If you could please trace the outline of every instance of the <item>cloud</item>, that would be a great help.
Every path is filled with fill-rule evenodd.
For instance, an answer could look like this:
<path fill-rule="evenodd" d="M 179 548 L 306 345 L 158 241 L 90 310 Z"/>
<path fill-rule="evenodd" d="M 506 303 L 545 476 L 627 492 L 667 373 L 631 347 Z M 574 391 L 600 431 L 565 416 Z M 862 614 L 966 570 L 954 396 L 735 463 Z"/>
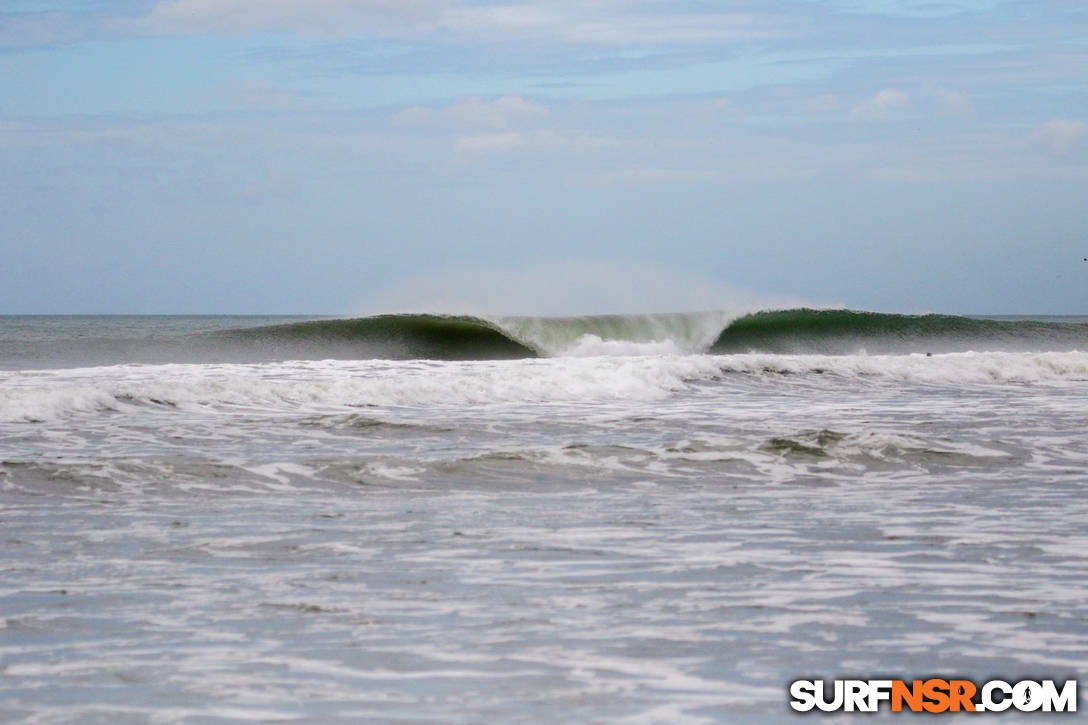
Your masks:
<path fill-rule="evenodd" d="M 961 14 L 985 12 L 1010 0 L 942 0 L 927 2 L 898 2 L 894 0 L 883 1 L 865 0 L 835 0 L 830 4 L 843 13 L 863 15 L 882 16 L 898 19 L 939 19 Z"/>
<path fill-rule="evenodd" d="M 1036 127 L 1031 136 L 1034 141 L 1048 146 L 1057 152 L 1062 153 L 1068 152 L 1088 139 L 1088 122 L 1076 120 L 1062 119 L 1055 119 L 1043 123 Z"/>
<path fill-rule="evenodd" d="M 782 35 L 781 17 L 736 11 L 694 12 L 659 3 L 632 3 L 621 0 L 597 0 L 593 2 L 555 0 L 514 3 L 480 2 L 476 0 L 160 0 L 138 24 L 157 32 L 182 33 L 223 32 L 243 33 L 272 30 L 324 35 L 341 35 L 351 33 L 403 33 L 509 41 L 527 38 L 544 39 L 566 43 L 603 46 L 680 44 L 684 45 L 768 39 Z"/>
<path fill-rule="evenodd" d="M 967 95 L 961 92 L 945 90 L 938 90 L 936 93 L 939 105 L 944 112 L 956 115 L 965 115 L 969 114 L 973 111 L 973 107 Z"/>
<path fill-rule="evenodd" d="M 598 2 L 564 2 L 499 6 L 482 5 L 457 7 L 444 16 L 443 27 L 472 34 L 510 34 L 543 36 L 574 44 L 607 45 L 647 44 L 657 46 L 664 44 L 702 44 L 733 41 L 765 39 L 783 34 L 777 26 L 781 19 L 772 16 L 735 12 L 692 12 L 662 11 L 659 7 L 649 12 L 633 9 L 631 3 L 598 0 Z"/>
<path fill-rule="evenodd" d="M 524 3 L 518 6 L 464 6 L 452 9 L 444 16 L 444 25 L 458 30 L 474 32 L 522 32 L 531 31 L 550 30 L 563 23 L 564 15 L 553 8 L 546 10 L 531 3 Z"/>
<path fill-rule="evenodd" d="M 26 48 L 51 44 L 76 42 L 92 36 L 101 31 L 100 18 L 72 13 L 57 12 L 0 12 L 0 48 Z"/>
<path fill-rule="evenodd" d="M 507 129 L 516 122 L 546 115 L 548 110 L 545 106 L 527 100 L 519 96 L 506 96 L 487 102 L 477 97 L 466 97 L 440 109 L 418 106 L 404 109 L 393 117 L 395 124 L 408 126 L 453 125 L 463 127 L 478 128 Z"/>
<path fill-rule="evenodd" d="M 909 96 L 904 92 L 892 89 L 886 89 L 880 91 L 872 97 L 855 105 L 850 114 L 851 118 L 858 119 L 881 119 L 889 117 L 893 112 L 909 105 Z"/>
<path fill-rule="evenodd" d="M 271 30 L 285 30 L 334 35 L 368 31 L 379 32 L 413 27 L 437 21 L 447 4 L 446 0 L 163 0 L 140 23 L 150 29 L 166 32 L 233 32 L 242 33 Z"/>
<path fill-rule="evenodd" d="M 521 134 L 512 132 L 491 132 L 461 136 L 454 141 L 454 152 L 460 154 L 500 151 L 513 149 L 525 145 L 525 138 Z"/>
<path fill-rule="evenodd" d="M 398 126 L 419 128 L 425 132 L 448 138 L 453 131 L 452 150 L 456 161 L 465 161 L 476 155 L 507 151 L 526 146 L 530 139 L 521 131 L 517 130 L 533 120 L 547 115 L 548 108 L 518 96 L 505 96 L 489 101 L 474 97 L 463 98 L 443 107 L 436 108 L 417 106 L 402 110 L 393 117 L 393 123 Z"/>

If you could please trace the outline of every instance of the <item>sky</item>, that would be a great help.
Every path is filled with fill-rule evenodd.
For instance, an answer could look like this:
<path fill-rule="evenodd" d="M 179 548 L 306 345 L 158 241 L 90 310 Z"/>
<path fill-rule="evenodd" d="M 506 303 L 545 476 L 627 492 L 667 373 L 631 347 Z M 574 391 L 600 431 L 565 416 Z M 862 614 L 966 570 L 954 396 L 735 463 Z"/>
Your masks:
<path fill-rule="evenodd" d="M 1088 314 L 1088 4 L 1080 0 L 533 0 L 521 3 L 461 0 L 5 0 L 0 3 L 0 314 L 351 314 L 411 310 L 547 314 L 703 309 L 733 304 L 828 305 L 897 312 Z"/>

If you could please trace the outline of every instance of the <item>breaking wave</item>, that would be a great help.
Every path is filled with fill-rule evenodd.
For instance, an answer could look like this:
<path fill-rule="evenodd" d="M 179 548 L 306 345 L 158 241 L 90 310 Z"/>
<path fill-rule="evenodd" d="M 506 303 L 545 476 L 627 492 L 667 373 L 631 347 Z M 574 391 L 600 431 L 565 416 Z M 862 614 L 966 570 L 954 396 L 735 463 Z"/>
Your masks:
<path fill-rule="evenodd" d="M 738 315 L 722 311 L 711 312 L 569 317 L 481 317 L 428 314 L 394 314 L 352 319 L 319 320 L 216 333 L 215 339 L 303 358 L 323 354 L 331 357 L 466 360 L 575 356 L 717 353 L 853 354 L 860 352 L 880 353 L 1074 350 L 1088 345 L 1088 323 L 1034 319 L 1009 320 L 942 315 L 907 315 L 845 310 L 786 309 Z"/>
<path fill-rule="evenodd" d="M 525 358 L 536 356 L 536 351 L 508 335 L 494 323 L 477 317 L 428 314 L 389 314 L 363 318 L 319 320 L 220 332 L 208 336 L 218 341 L 228 341 L 239 345 L 287 352 L 327 352 L 353 357 L 456 360 Z"/>
<path fill-rule="evenodd" d="M 844 310 L 790 309 L 758 312 L 741 317 L 724 328 L 709 350 L 716 353 L 756 352 L 799 354 L 808 353 L 826 354 L 938 352 L 958 352 L 971 350 L 1016 351 L 1072 350 L 1088 344 L 1088 324 L 1040 319 L 996 319 L 933 314 L 910 315 Z"/>

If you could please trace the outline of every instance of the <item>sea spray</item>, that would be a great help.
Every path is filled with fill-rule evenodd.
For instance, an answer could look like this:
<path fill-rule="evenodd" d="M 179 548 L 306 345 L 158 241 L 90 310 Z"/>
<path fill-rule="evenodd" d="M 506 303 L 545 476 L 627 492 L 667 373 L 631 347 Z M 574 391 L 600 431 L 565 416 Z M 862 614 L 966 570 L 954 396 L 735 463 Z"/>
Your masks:
<path fill-rule="evenodd" d="M 729 323 L 738 317 L 739 313 L 719 310 L 689 313 L 666 313 L 638 315 L 606 315 L 571 317 L 495 317 L 491 319 L 498 328 L 541 353 L 550 356 L 670 354 L 692 354 L 705 352 Z"/>

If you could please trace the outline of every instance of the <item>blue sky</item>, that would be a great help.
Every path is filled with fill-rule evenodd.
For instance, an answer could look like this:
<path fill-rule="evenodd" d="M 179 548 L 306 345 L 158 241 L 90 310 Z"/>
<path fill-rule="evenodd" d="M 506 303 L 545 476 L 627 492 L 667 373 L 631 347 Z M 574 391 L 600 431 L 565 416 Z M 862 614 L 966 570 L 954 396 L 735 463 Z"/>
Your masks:
<path fill-rule="evenodd" d="M 349 313 L 416 308 L 555 313 L 685 309 L 746 302 L 832 304 L 891 312 L 1088 313 L 1088 108 L 1088 3 L 1077 0 L 915 2 L 903 0 L 473 2 L 466 0 L 5 0 L 0 15 L 0 313 Z"/>

